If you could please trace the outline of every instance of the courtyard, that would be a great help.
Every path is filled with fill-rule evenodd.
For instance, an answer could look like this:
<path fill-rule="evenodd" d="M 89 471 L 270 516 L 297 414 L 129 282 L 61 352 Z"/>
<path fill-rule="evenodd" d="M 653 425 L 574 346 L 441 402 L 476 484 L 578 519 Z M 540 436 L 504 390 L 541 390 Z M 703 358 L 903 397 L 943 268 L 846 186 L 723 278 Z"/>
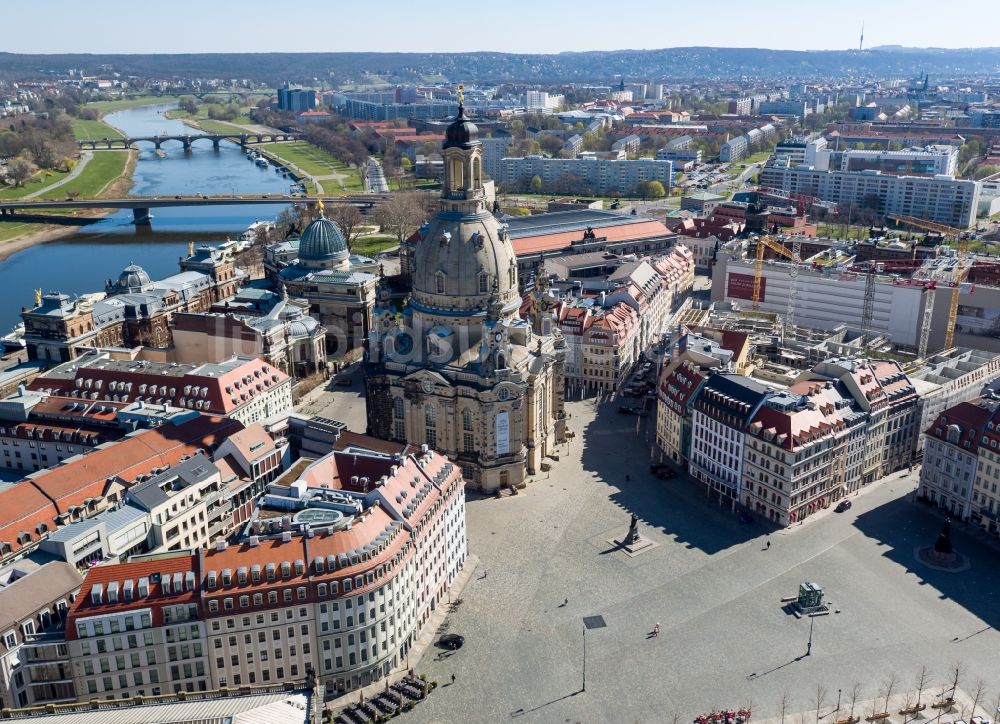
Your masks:
<path fill-rule="evenodd" d="M 557 451 L 561 459 L 514 497 L 485 498 L 470 494 L 467 510 L 470 549 L 481 561 L 441 631 L 465 635 L 466 644 L 454 653 L 430 649 L 415 669 L 443 685 L 406 717 L 416 722 L 498 722 L 513 718 L 542 722 L 655 722 L 686 721 L 710 709 L 752 706 L 755 720 L 779 715 L 783 693 L 787 692 L 786 712 L 813 711 L 818 684 L 828 690 L 826 712 L 838 694 L 861 684 L 859 701 L 876 697 L 889 677 L 897 677 L 896 693 L 910 689 L 922 664 L 932 673 L 924 700 L 950 688 L 949 669 L 958 662 L 963 668 L 959 689 L 968 689 L 982 676 L 991 703 L 1000 691 L 993 673 L 1000 660 L 993 597 L 997 587 L 997 555 L 959 531 L 954 534 L 955 548 L 969 556 L 972 569 L 956 575 L 931 570 L 914 561 L 913 548 L 933 543 L 942 519 L 908 500 L 917 476 L 895 475 L 864 491 L 846 513 L 825 512 L 790 530 L 774 531 L 760 523 L 742 524 L 737 516 L 708 502 L 699 488 L 685 479 L 657 480 L 649 471 L 645 426 L 656 421 L 616 415 L 615 403 L 567 402 L 574 439 Z M 811 622 L 785 612 L 780 599 L 794 595 L 803 580 L 822 585 L 835 613 L 814 619 L 811 656 L 805 657 Z M 354 388 L 325 397 L 316 410 L 363 432 L 363 390 L 357 382 Z M 638 515 L 640 533 L 655 545 L 631 558 L 611 541 L 626 534 L 631 513 Z M 602 616 L 607 625 L 586 634 L 586 691 L 583 687 L 583 617 Z M 648 636 L 658 622 L 659 636 Z"/>

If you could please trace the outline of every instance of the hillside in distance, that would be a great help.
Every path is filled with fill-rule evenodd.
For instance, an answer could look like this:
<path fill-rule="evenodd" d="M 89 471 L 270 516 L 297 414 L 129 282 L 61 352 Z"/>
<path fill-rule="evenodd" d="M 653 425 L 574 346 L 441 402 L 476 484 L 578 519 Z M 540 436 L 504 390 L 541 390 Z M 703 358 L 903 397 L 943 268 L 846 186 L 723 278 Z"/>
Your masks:
<path fill-rule="evenodd" d="M 373 77 L 387 83 L 425 82 L 430 79 L 454 82 L 485 83 L 521 81 L 543 83 L 576 82 L 608 83 L 617 75 L 638 79 L 723 80 L 744 78 L 828 78 L 913 77 L 924 71 L 939 79 L 1000 73 L 1000 48 L 950 49 L 885 47 L 864 51 L 797 51 L 737 48 L 688 47 L 651 50 L 584 51 L 553 54 L 517 54 L 494 52 L 458 53 L 267 53 L 146 54 L 138 55 L 56 54 L 37 55 L 0 53 L 0 78 L 41 78 L 73 68 L 95 75 L 106 65 L 123 76 L 194 78 L 245 78 L 273 84 L 283 81 L 308 82 L 318 78 L 335 82 L 360 82 Z"/>

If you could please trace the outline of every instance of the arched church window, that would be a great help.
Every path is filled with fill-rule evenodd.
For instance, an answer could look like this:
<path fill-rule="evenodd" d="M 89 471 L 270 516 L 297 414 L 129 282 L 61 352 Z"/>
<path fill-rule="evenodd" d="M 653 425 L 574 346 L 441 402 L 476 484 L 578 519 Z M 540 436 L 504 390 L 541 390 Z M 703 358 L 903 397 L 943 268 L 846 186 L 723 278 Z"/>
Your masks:
<path fill-rule="evenodd" d="M 463 420 L 463 429 L 469 431 L 473 430 L 473 415 L 471 410 L 465 409 L 462 414 Z"/>
<path fill-rule="evenodd" d="M 464 169 L 462 159 L 458 158 L 453 158 L 451 164 L 451 188 L 454 190 L 458 190 L 464 188 Z"/>
<path fill-rule="evenodd" d="M 489 290 L 489 275 L 484 273 L 479 275 L 479 293 L 487 293 Z"/>
<path fill-rule="evenodd" d="M 436 294 L 445 294 L 445 276 L 443 272 L 438 272 L 436 275 Z"/>

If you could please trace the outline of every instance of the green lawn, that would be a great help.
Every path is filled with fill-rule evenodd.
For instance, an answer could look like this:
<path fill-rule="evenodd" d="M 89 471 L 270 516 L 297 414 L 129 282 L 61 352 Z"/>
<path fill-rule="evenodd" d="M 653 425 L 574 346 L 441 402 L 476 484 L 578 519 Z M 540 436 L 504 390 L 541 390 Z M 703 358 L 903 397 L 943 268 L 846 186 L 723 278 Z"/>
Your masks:
<path fill-rule="evenodd" d="M 233 123 L 200 118 L 195 121 L 201 129 L 207 133 L 220 134 L 239 133 L 245 129 L 241 129 Z"/>
<path fill-rule="evenodd" d="M 225 124 L 226 123 L 237 125 L 248 125 L 253 123 L 247 112 L 249 108 L 243 108 L 244 112 L 238 115 L 231 121 L 226 121 L 219 119 L 212 119 L 208 117 L 208 105 L 201 105 L 194 114 L 180 108 L 175 108 L 167 111 L 164 115 L 169 119 L 188 120 L 193 120 L 199 123 L 199 125 L 219 123 Z"/>
<path fill-rule="evenodd" d="M 84 198 L 92 198 L 97 196 L 112 182 L 124 173 L 129 156 L 128 151 L 95 151 L 93 157 L 79 176 L 65 184 L 41 196 L 48 198 L 65 198 L 74 193 Z"/>
<path fill-rule="evenodd" d="M 51 171 L 41 171 L 33 179 L 27 182 L 22 187 L 10 187 L 0 185 L 0 199 L 17 199 L 45 188 L 65 178 L 69 172 Z"/>
<path fill-rule="evenodd" d="M 75 118 L 72 122 L 72 127 L 77 140 L 87 140 L 109 138 L 119 138 L 122 136 L 121 132 L 100 120 L 90 120 Z"/>
<path fill-rule="evenodd" d="M 2 221 L 0 224 L 0 242 L 4 242 L 16 237 L 36 231 L 45 227 L 43 224 L 36 224 L 17 221 Z"/>
<path fill-rule="evenodd" d="M 137 97 L 108 101 L 97 101 L 86 104 L 86 108 L 93 108 L 102 113 L 108 113 L 125 109 L 151 105 L 158 105 L 171 103 L 175 104 L 179 101 L 176 97 L 166 96 L 141 96 Z"/>
<path fill-rule="evenodd" d="M 368 256 L 373 256 L 387 249 L 398 245 L 399 241 L 395 236 L 387 235 L 374 235 L 357 238 L 353 243 L 351 247 L 352 253 Z"/>
<path fill-rule="evenodd" d="M 293 164 L 311 176 L 326 176 L 337 173 L 345 175 L 343 190 L 348 192 L 353 191 L 362 191 L 363 187 L 359 172 L 355 169 L 350 168 L 347 164 L 333 157 L 325 151 L 304 141 L 269 144 L 263 150 L 283 161 Z M 339 187 L 331 180 L 322 182 L 325 189 L 331 190 Z"/>

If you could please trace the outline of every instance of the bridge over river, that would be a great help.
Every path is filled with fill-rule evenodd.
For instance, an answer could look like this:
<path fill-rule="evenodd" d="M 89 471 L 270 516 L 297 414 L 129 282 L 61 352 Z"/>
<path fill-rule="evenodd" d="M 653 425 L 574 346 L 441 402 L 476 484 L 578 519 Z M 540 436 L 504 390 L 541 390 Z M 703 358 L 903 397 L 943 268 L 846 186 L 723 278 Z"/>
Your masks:
<path fill-rule="evenodd" d="M 132 209 L 135 223 L 141 225 L 150 225 L 152 216 L 150 212 L 151 208 L 259 205 L 263 204 L 284 205 L 295 203 L 315 203 L 316 197 L 265 194 L 261 195 L 211 196 L 202 195 L 89 199 L 76 198 L 61 200 L 0 200 L 0 220 L 9 220 L 13 217 L 58 209 Z M 350 204 L 364 208 L 370 208 L 387 200 L 390 194 L 357 194 L 338 196 L 322 196 L 324 204 Z M 49 221 L 58 223 L 58 217 L 51 217 Z"/>
<path fill-rule="evenodd" d="M 288 132 L 240 132 L 234 129 L 234 133 L 212 134 L 167 134 L 151 136 L 129 136 L 123 137 L 79 140 L 78 145 L 82 148 L 96 149 L 101 148 L 112 149 L 116 148 L 127 149 L 139 143 L 151 143 L 159 150 L 163 143 L 169 141 L 180 141 L 185 151 L 190 151 L 194 143 L 202 140 L 211 142 L 216 150 L 222 141 L 232 141 L 243 147 L 250 145 L 299 140 L 300 134 Z"/>

